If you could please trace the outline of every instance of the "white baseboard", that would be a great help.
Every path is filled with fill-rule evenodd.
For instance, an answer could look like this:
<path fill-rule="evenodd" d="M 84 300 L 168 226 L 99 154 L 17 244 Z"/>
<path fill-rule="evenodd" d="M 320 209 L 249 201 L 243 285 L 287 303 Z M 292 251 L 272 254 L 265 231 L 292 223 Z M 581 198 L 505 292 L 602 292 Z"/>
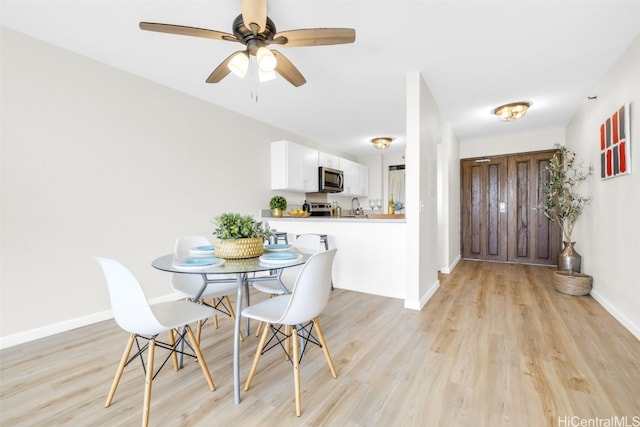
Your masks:
<path fill-rule="evenodd" d="M 405 308 L 420 311 L 426 304 L 435 293 L 440 285 L 439 280 L 436 280 L 420 299 L 419 301 L 413 300 L 405 300 L 404 305 Z"/>
<path fill-rule="evenodd" d="M 444 274 L 450 274 L 461 259 L 461 257 L 459 254 L 449 267 L 444 267 L 440 269 L 440 272 Z"/>
<path fill-rule="evenodd" d="M 113 315 L 111 310 L 100 312 L 48 325 L 9 335 L 4 337 L 0 337 L 0 349 L 3 349 L 57 334 L 113 318 Z"/>
<path fill-rule="evenodd" d="M 0 349 L 4 349 L 78 328 L 113 318 L 112 310 L 105 311 L 60 322 L 42 327 L 36 328 L 2 337 L 0 337 Z M 640 327 L 634 323 L 621 313 L 603 297 L 593 290 L 590 295 L 617 320 L 638 339 L 640 340 Z M 437 280 L 418 301 L 405 300 L 404 305 L 405 308 L 420 311 L 436 292 L 440 285 L 439 281 Z M 171 294 L 151 300 L 151 304 L 167 301 L 170 301 L 181 298 L 178 294 Z M 452 270 L 459 261 L 460 258 L 459 256 L 452 266 Z"/>
<path fill-rule="evenodd" d="M 640 327 L 635 324 L 624 315 L 620 312 L 617 309 L 598 293 L 592 290 L 589 294 L 619 322 L 636 337 L 636 338 L 640 340 Z"/>
<path fill-rule="evenodd" d="M 28 342 L 47 337 L 64 332 L 96 323 L 113 318 L 112 310 L 107 310 L 101 312 L 79 317 L 17 333 L 2 337 L 0 337 L 0 349 L 4 349 Z M 169 294 L 149 301 L 152 304 L 167 301 L 175 300 L 181 298 L 178 294 Z"/>

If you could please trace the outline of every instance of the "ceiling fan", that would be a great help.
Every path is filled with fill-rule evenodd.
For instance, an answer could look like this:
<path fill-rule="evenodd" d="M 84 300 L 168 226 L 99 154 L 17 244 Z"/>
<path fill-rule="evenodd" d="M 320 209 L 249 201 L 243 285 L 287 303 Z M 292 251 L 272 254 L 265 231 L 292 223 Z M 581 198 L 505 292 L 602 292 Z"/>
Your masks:
<path fill-rule="evenodd" d="M 341 44 L 351 43 L 355 41 L 355 30 L 348 28 L 319 28 L 290 30 L 277 33 L 274 22 L 267 16 L 267 0 L 241 0 L 241 14 L 232 22 L 233 34 L 207 29 L 178 25 L 144 22 L 140 22 L 139 27 L 143 30 L 207 38 L 242 43 L 247 48 L 235 52 L 230 55 L 216 67 L 207 79 L 206 83 L 218 83 L 231 72 L 243 76 L 248 69 L 250 56 L 255 56 L 258 64 L 259 77 L 264 80 L 274 77 L 276 72 L 293 85 L 297 87 L 306 83 L 304 76 L 299 71 L 283 54 L 276 50 L 266 48 L 270 45 L 280 45 L 286 47 L 313 46 Z"/>

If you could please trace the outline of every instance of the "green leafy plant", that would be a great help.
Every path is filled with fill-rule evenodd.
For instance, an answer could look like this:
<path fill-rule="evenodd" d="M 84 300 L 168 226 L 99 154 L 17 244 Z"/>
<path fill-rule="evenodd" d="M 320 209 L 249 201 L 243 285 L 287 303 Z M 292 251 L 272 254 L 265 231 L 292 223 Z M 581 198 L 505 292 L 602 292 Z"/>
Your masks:
<path fill-rule="evenodd" d="M 286 199 L 282 196 L 276 195 L 271 198 L 270 203 L 270 208 L 273 209 L 278 209 L 285 210 L 287 207 L 287 203 Z"/>
<path fill-rule="evenodd" d="M 590 198 L 584 196 L 579 193 L 579 188 L 593 172 L 593 167 L 584 168 L 582 164 L 577 162 L 575 153 L 563 146 L 557 145 L 558 151 L 550 160 L 546 169 L 549 174 L 549 179 L 543 185 L 543 191 L 547 198 L 545 203 L 538 205 L 537 209 L 541 211 L 548 220 L 555 222 L 562 228 L 563 238 L 566 242 L 572 242 L 571 237 L 575 223 L 590 202 Z"/>
<path fill-rule="evenodd" d="M 225 213 L 215 218 L 216 228 L 213 234 L 223 240 L 229 239 L 252 238 L 261 237 L 259 238 L 267 239 L 273 235 L 273 231 L 270 229 L 268 224 L 263 224 L 255 220 L 252 216 L 248 215 L 244 216 L 236 213 Z"/>

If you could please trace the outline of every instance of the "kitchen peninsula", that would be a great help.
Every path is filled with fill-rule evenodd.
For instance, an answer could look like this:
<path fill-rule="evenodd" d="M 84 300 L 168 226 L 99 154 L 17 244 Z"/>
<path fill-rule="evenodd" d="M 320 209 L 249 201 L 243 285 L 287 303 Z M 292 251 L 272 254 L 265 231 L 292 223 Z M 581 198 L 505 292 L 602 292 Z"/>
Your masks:
<path fill-rule="evenodd" d="M 307 233 L 327 234 L 329 247 L 338 249 L 334 263 L 333 280 L 334 287 L 382 296 L 405 299 L 406 295 L 406 225 L 404 219 L 376 219 L 349 217 L 312 217 L 302 218 L 288 217 L 278 218 L 263 216 L 262 221 L 267 222 L 271 228 L 281 232 L 286 232 L 290 243 L 295 240 L 296 235 Z"/>

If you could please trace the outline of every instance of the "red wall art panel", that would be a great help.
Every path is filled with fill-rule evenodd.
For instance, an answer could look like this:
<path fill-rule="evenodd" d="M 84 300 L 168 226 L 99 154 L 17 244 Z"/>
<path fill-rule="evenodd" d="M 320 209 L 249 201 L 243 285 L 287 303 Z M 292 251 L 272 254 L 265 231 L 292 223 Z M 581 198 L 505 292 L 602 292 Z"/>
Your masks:
<path fill-rule="evenodd" d="M 631 173 L 631 163 L 629 109 L 629 104 L 626 103 L 610 116 L 600 127 L 600 150 L 601 178 L 606 179 Z"/>

